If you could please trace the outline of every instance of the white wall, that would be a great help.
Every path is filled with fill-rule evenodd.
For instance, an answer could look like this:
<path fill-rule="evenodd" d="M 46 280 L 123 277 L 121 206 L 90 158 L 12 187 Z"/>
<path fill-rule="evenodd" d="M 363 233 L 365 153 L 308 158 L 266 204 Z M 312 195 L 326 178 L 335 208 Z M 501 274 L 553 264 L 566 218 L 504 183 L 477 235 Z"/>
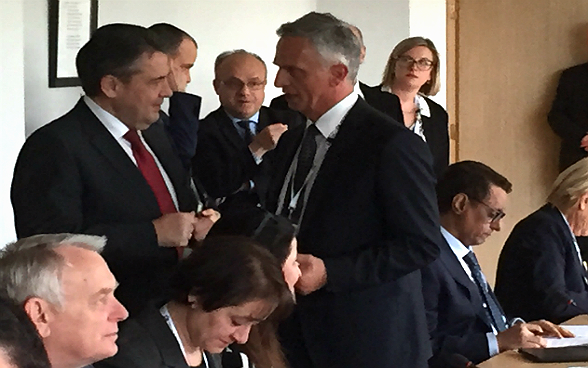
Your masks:
<path fill-rule="evenodd" d="M 366 58 L 359 72 L 359 80 L 369 85 L 378 85 L 381 81 L 383 71 L 392 48 L 403 39 L 409 37 L 409 0 L 317 0 L 317 12 L 329 12 L 361 29 L 366 47 Z"/>
<path fill-rule="evenodd" d="M 0 182 L 0 247 L 16 238 L 15 234 L 12 208 L 10 204 L 9 191 L 16 157 L 25 137 L 24 90 L 24 72 L 23 63 L 24 59 L 23 52 L 24 47 L 23 30 L 23 0 L 0 0 L 0 55 L 0 99 L 0 115 L 2 119 L 2 133 L 0 137 Z"/>

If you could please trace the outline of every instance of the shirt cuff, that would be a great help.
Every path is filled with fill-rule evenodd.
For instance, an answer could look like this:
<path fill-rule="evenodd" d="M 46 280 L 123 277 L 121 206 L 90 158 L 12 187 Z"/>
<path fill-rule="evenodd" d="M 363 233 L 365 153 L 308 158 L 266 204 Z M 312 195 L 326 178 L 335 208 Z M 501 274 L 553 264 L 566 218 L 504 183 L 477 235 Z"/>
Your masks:
<path fill-rule="evenodd" d="M 490 332 L 486 334 L 488 343 L 488 349 L 490 357 L 497 355 L 499 352 L 499 350 L 497 338 L 492 332 Z"/>
<path fill-rule="evenodd" d="M 256 164 L 259 165 L 263 160 L 263 158 L 262 157 L 258 157 L 258 156 L 252 153 L 252 156 Z"/>

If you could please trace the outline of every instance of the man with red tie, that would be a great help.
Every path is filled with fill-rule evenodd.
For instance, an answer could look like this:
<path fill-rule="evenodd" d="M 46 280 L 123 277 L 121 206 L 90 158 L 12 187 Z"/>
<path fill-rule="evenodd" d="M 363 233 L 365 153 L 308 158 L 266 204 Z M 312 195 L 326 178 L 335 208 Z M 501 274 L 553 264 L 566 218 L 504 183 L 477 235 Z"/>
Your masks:
<path fill-rule="evenodd" d="M 16 164 L 11 192 L 18 238 L 41 233 L 59 233 L 64 232 L 106 235 L 108 239 L 103 255 L 120 284 L 116 295 L 132 314 L 142 308 L 147 300 L 162 297 L 167 286 L 167 276 L 190 240 L 203 238 L 218 215 L 212 210 L 200 211 L 198 194 L 190 188 L 190 179 L 161 124 L 157 123 L 161 102 L 172 94 L 167 77 L 170 72 L 169 60 L 155 34 L 143 27 L 126 24 L 111 24 L 99 28 L 77 54 L 76 65 L 85 95 L 70 112 L 36 131 L 25 142 Z"/>

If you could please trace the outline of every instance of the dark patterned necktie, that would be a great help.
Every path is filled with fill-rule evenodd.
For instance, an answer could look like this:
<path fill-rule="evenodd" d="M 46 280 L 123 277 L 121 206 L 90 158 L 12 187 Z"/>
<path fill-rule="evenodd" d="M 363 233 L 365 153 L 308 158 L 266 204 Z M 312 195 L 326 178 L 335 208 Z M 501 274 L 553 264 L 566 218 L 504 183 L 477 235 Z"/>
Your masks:
<path fill-rule="evenodd" d="M 317 148 L 316 136 L 320 133 L 315 124 L 310 124 L 307 128 L 304 136 L 301 145 L 294 177 L 293 188 L 293 192 L 296 193 L 300 191 L 306 180 L 312 167 Z"/>
<path fill-rule="evenodd" d="M 238 122 L 238 124 L 244 131 L 244 135 L 243 137 L 246 144 L 247 145 L 248 145 L 252 142 L 253 136 L 251 131 L 250 126 L 251 121 L 247 120 L 242 120 Z"/>
<path fill-rule="evenodd" d="M 499 333 L 508 328 L 504 314 L 493 292 L 483 276 L 481 268 L 473 251 L 471 251 L 463 257 L 464 260 L 471 270 L 472 276 L 482 297 L 484 304 L 484 308 L 490 321 Z"/>

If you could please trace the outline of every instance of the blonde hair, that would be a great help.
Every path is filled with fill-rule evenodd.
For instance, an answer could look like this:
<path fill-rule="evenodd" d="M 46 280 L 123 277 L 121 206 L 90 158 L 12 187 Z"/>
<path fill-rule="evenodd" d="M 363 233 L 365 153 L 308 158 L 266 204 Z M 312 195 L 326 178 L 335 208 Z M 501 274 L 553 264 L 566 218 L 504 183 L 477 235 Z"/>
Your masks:
<path fill-rule="evenodd" d="M 559 208 L 562 212 L 572 207 L 578 200 L 581 196 L 588 192 L 588 157 L 580 160 L 559 174 L 552 186 L 551 191 L 547 198 L 547 201 Z"/>
<path fill-rule="evenodd" d="M 421 46 L 427 47 L 433 54 L 433 65 L 431 69 L 431 79 L 420 88 L 419 92 L 426 96 L 434 96 L 440 91 L 440 61 L 439 54 L 434 44 L 430 39 L 422 37 L 412 37 L 403 40 L 395 46 L 390 55 L 383 74 L 382 81 L 382 85 L 391 87 L 395 78 L 395 67 L 398 58 L 410 50 L 416 47 Z"/>

